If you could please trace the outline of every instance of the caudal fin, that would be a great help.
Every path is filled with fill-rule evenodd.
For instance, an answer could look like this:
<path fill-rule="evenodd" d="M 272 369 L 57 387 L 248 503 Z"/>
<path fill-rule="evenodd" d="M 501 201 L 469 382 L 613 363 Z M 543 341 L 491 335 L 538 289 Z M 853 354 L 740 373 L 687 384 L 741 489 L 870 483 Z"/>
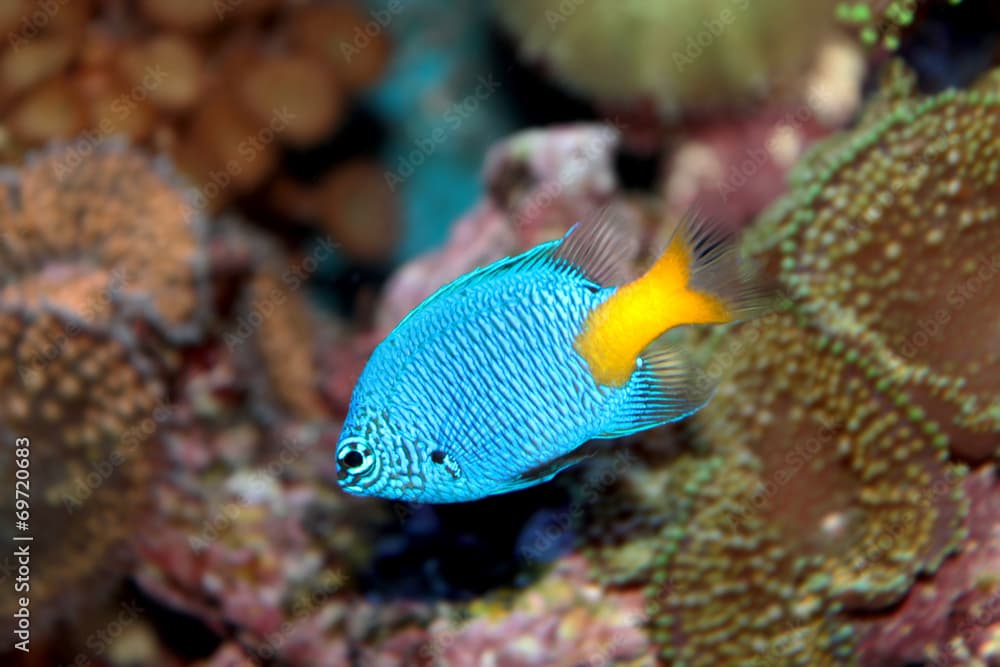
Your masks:
<path fill-rule="evenodd" d="M 751 272 L 741 260 L 734 239 L 726 234 L 714 223 L 695 214 L 688 214 L 682 221 L 664 252 L 649 270 L 639 278 L 623 286 L 589 314 L 576 341 L 576 349 L 585 358 L 596 381 L 600 384 L 620 386 L 630 378 L 644 349 L 668 330 L 685 325 L 727 323 L 751 318 L 767 309 L 771 302 L 768 290 L 755 283 Z"/>
<path fill-rule="evenodd" d="M 668 289 L 690 292 L 687 296 L 689 311 L 676 313 L 679 319 L 688 318 L 688 322 L 668 322 L 669 328 L 683 324 L 725 323 L 751 319 L 774 307 L 773 290 L 759 280 L 749 263 L 741 259 L 736 236 L 721 228 L 717 222 L 690 211 L 680 222 L 665 252 L 649 272 L 660 271 L 660 278 L 666 282 Z"/>

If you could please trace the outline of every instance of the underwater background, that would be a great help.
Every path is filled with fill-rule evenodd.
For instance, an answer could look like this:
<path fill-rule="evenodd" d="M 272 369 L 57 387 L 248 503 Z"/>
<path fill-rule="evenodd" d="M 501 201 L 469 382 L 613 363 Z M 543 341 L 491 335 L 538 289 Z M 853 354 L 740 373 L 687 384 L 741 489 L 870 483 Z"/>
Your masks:
<path fill-rule="evenodd" d="M 226 666 L 899 666 L 1000 666 L 1000 2 L 976 0 L 0 0 L 0 556 L 0 664 L 37 667 Z M 355 383 L 372 350 L 407 313 L 441 285 L 477 267 L 561 236 L 575 223 L 611 205 L 627 218 L 637 243 L 636 271 L 650 265 L 683 214 L 695 207 L 741 238 L 741 250 L 785 297 L 781 309 L 748 323 L 676 332 L 719 389 L 707 407 L 686 421 L 608 443 L 594 456 L 546 484 L 470 503 L 419 505 L 346 495 L 338 486 L 334 451 Z"/>

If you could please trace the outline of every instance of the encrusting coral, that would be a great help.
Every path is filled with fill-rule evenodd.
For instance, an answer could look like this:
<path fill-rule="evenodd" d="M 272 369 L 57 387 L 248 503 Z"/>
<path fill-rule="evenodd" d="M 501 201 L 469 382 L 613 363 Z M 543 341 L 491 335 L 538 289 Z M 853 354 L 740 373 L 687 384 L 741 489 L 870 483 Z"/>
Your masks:
<path fill-rule="evenodd" d="M 990 73 L 972 88 L 921 99 L 916 96 L 914 77 L 895 66 L 880 98 L 874 101 L 854 132 L 831 140 L 794 171 L 792 195 L 753 231 L 755 244 L 766 247 L 768 261 L 775 263 L 783 285 L 820 328 L 847 336 L 861 358 L 873 360 L 869 372 L 883 384 L 903 391 L 940 429 L 956 454 L 974 460 L 995 454 L 1000 423 L 1000 307 L 1000 235 L 996 234 L 1000 199 L 1000 72 Z"/>

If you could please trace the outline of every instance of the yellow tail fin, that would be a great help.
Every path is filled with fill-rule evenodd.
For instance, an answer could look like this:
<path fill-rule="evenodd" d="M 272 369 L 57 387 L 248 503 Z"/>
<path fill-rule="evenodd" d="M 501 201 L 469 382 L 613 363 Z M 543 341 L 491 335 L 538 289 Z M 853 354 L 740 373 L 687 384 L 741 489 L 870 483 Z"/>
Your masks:
<path fill-rule="evenodd" d="M 748 273 L 740 267 L 737 250 L 718 228 L 704 219 L 690 215 L 685 217 L 663 254 L 644 275 L 620 288 L 589 315 L 576 342 L 576 348 L 587 361 L 598 384 L 620 386 L 627 382 L 636 368 L 636 363 L 643 350 L 668 330 L 681 325 L 724 323 L 748 318 L 767 304 L 762 292 L 751 287 Z"/>

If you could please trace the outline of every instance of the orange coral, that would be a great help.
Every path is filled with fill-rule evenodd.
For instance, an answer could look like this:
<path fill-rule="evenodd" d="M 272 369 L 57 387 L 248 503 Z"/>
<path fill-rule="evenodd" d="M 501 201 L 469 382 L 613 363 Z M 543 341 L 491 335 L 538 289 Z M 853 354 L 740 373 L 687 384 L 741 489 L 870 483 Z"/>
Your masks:
<path fill-rule="evenodd" d="M 57 298 L 61 305 L 86 320 L 110 314 L 110 303 L 117 303 L 125 314 L 140 314 L 170 337 L 190 337 L 197 326 L 203 304 L 203 274 L 199 217 L 180 189 L 163 170 L 139 153 L 105 147 L 94 148 L 89 156 L 72 147 L 45 152 L 9 178 L 1 203 L 7 235 L 0 239 L 0 259 L 4 263 L 0 277 L 5 303 L 35 302 L 42 297 Z"/>

